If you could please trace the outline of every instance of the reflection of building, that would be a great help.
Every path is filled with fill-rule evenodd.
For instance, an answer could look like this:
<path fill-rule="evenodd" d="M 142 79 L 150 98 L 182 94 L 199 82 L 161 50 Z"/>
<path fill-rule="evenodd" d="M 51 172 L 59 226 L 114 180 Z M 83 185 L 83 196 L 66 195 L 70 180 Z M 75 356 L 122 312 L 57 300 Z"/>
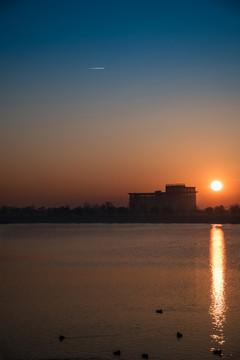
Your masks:
<path fill-rule="evenodd" d="M 165 192 L 160 191 L 156 191 L 153 193 L 129 193 L 129 205 L 130 209 L 138 211 L 164 210 L 169 209 L 175 212 L 178 211 L 190 211 L 196 209 L 196 191 L 195 187 L 186 187 L 185 184 L 168 184 L 165 188 Z"/>

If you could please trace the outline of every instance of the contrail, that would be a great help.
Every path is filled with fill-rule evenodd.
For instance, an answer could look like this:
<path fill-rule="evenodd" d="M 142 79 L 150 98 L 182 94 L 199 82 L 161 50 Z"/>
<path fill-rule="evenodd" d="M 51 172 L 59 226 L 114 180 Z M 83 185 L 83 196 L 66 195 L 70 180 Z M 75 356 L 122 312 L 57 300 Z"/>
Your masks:
<path fill-rule="evenodd" d="M 105 70 L 105 67 L 90 67 L 87 69 L 92 70 Z"/>

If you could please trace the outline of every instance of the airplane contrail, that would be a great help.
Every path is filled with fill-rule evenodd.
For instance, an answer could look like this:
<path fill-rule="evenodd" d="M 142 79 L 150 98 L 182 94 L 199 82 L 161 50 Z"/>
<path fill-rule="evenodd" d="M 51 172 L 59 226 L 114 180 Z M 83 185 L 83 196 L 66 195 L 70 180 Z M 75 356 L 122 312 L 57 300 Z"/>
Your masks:
<path fill-rule="evenodd" d="M 105 67 L 90 67 L 87 69 L 92 70 L 105 70 Z"/>

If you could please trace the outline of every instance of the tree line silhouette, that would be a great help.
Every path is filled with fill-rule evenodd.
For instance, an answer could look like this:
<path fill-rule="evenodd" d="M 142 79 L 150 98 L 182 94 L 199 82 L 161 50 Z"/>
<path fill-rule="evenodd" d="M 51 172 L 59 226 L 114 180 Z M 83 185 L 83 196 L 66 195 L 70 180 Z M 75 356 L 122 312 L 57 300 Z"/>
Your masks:
<path fill-rule="evenodd" d="M 208 207 L 204 209 L 197 209 L 194 211 L 189 212 L 185 211 L 174 211 L 170 208 L 166 208 L 161 209 L 153 208 L 149 211 L 143 210 L 134 211 L 126 207 L 116 207 L 110 201 L 100 205 L 99 204 L 91 205 L 86 203 L 82 206 L 71 208 L 69 206 L 51 207 L 41 207 L 37 208 L 33 206 L 22 207 L 0 206 L 0 223 L 24 223 L 47 222 L 64 222 L 76 222 L 76 223 L 91 222 L 157 222 L 223 222 L 240 223 L 240 208 L 239 204 L 230 205 L 228 209 L 222 205 L 212 207 Z"/>

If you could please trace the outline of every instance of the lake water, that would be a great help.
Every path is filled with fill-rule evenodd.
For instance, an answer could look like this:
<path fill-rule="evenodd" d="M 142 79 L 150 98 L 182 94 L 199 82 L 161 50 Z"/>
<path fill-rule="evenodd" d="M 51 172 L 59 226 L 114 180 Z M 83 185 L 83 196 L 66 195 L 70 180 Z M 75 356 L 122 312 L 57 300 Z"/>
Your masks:
<path fill-rule="evenodd" d="M 184 360 L 212 359 L 217 358 L 212 349 L 222 349 L 222 359 L 240 359 L 240 225 L 172 224 L 99 224 L 23 225 L 0 225 L 0 317 L 1 321 L 0 340 L 0 359 L 44 359 L 114 359 L 113 351 L 121 350 L 120 359 L 141 359 L 141 353 L 147 353 L 150 359 L 169 359 Z M 184 336 L 178 340 L 176 335 L 178 330 Z M 64 335 L 66 339 L 60 343 L 58 335 Z M 157 314 L 156 309 L 163 309 L 163 314 Z"/>

